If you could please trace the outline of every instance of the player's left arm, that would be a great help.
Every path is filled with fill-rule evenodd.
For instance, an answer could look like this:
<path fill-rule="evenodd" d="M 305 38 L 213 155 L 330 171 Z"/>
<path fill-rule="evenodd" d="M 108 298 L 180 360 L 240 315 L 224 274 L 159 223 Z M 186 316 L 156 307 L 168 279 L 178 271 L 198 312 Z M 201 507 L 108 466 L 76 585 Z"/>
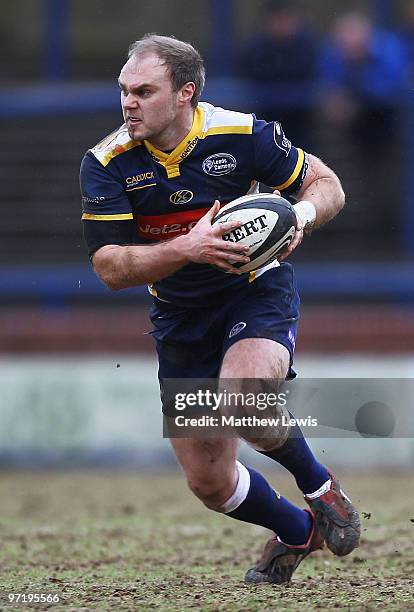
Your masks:
<path fill-rule="evenodd" d="M 298 228 L 295 236 L 288 248 L 278 259 L 285 259 L 300 243 L 303 237 L 303 232 L 307 233 L 316 228 L 320 227 L 334 217 L 344 205 L 345 197 L 339 179 L 334 172 L 319 159 L 313 155 L 305 154 L 303 150 L 294 146 L 286 136 L 280 123 L 276 121 L 268 123 L 262 120 L 257 120 L 254 116 L 252 133 L 254 178 L 258 181 L 271 186 L 285 197 L 291 197 L 297 202 L 294 206 L 298 220 Z"/>
<path fill-rule="evenodd" d="M 328 222 L 338 214 L 345 204 L 345 196 L 339 179 L 333 171 L 317 157 L 307 154 L 307 161 L 308 167 L 302 184 L 298 192 L 294 196 L 297 201 L 294 207 L 298 220 L 297 230 L 294 238 L 285 252 L 277 259 L 284 260 L 289 256 L 302 241 L 304 232 L 309 233 L 314 229 L 318 228 Z"/>

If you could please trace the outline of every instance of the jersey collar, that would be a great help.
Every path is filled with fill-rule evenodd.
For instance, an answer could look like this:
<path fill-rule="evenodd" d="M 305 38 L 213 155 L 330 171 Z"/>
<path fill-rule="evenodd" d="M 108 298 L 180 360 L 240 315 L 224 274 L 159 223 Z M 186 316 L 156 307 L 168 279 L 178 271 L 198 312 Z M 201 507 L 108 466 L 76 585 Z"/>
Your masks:
<path fill-rule="evenodd" d="M 155 148 L 149 141 L 144 140 L 144 144 L 153 159 L 163 166 L 167 173 L 168 178 L 172 178 L 180 176 L 179 164 L 184 159 L 189 156 L 197 144 L 199 139 L 202 138 L 202 133 L 204 121 L 204 111 L 199 105 L 195 110 L 192 129 L 170 154 L 168 154 Z"/>

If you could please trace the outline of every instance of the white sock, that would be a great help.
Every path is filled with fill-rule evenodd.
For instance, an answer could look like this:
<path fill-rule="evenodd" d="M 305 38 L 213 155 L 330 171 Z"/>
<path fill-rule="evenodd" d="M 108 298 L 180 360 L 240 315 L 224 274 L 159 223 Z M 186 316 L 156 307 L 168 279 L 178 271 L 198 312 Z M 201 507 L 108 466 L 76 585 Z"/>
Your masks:
<path fill-rule="evenodd" d="M 241 504 L 246 498 L 250 488 L 250 475 L 246 467 L 238 461 L 236 461 L 236 467 L 238 471 L 238 480 L 235 491 L 232 495 L 223 505 L 218 511 L 224 513 L 228 513 L 233 511 L 241 505 Z"/>

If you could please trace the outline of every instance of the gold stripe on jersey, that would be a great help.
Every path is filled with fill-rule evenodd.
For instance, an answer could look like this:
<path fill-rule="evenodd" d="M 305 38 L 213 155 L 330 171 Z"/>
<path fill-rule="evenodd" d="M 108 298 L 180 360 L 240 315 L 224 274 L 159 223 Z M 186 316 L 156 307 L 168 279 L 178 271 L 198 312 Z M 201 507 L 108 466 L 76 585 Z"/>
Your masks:
<path fill-rule="evenodd" d="M 201 137 L 201 132 L 204 121 L 204 112 L 201 107 L 197 107 L 194 114 L 193 124 L 191 130 L 186 136 L 175 148 L 172 152 L 168 154 L 156 148 L 147 140 L 144 141 L 145 146 L 153 159 L 164 167 L 167 173 L 168 178 L 172 178 L 180 176 L 179 163 L 189 155 L 196 146 L 198 141 Z"/>
<path fill-rule="evenodd" d="M 88 220 L 107 221 L 124 220 L 128 220 L 133 219 L 133 213 L 119 214 L 111 214 L 101 215 L 97 214 L 83 213 L 82 220 Z"/>
<path fill-rule="evenodd" d="M 298 158 L 294 169 L 291 175 L 285 182 L 280 185 L 271 187 L 276 190 L 281 190 L 285 189 L 291 185 L 298 177 L 303 167 L 305 157 L 304 153 L 302 149 L 298 148 Z"/>
<path fill-rule="evenodd" d="M 219 126 L 217 127 L 210 128 L 203 134 L 203 138 L 204 137 L 212 135 L 231 134 L 252 134 L 253 130 L 253 126 Z"/>
<path fill-rule="evenodd" d="M 144 144 L 153 159 L 165 168 L 168 178 L 174 178 L 180 175 L 179 165 L 181 161 L 188 157 L 197 145 L 198 141 L 212 135 L 229 134 L 252 134 L 253 130 L 253 124 L 250 116 L 246 116 L 247 125 L 214 125 L 210 127 L 212 121 L 210 117 L 206 117 L 206 111 L 202 106 L 198 106 L 195 111 L 192 128 L 189 133 L 177 146 L 172 152 L 168 154 L 156 148 L 149 141 L 145 140 Z M 243 116 L 239 113 L 229 113 L 232 115 Z M 229 121 L 234 120 L 234 116 Z"/>
<path fill-rule="evenodd" d="M 148 187 L 156 186 L 158 184 L 156 183 L 150 183 L 152 184 L 148 184 L 140 186 L 127 189 L 124 191 L 128 192 L 136 190 L 144 189 Z"/>

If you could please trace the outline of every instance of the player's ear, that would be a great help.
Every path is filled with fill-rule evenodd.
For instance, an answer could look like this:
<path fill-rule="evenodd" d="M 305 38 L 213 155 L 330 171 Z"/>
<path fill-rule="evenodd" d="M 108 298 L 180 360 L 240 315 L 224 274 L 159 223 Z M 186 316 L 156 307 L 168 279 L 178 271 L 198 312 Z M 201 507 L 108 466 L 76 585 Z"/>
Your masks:
<path fill-rule="evenodd" d="M 196 87 L 194 82 L 188 82 L 179 90 L 178 95 L 178 102 L 184 104 L 190 101 L 191 101 L 192 98 L 195 92 Z"/>

